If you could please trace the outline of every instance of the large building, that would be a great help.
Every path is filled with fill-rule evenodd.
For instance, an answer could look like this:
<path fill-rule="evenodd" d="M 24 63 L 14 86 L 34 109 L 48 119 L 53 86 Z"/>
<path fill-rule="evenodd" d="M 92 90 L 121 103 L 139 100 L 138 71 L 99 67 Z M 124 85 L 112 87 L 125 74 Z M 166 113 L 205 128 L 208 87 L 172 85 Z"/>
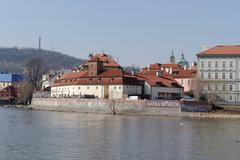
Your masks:
<path fill-rule="evenodd" d="M 218 46 L 208 49 L 198 54 L 197 53 L 198 63 L 198 72 L 199 86 L 202 92 L 209 96 L 214 97 L 214 100 L 224 103 L 240 103 L 240 45 L 218 45 Z"/>
<path fill-rule="evenodd" d="M 121 99 L 126 98 L 130 96 L 142 96 L 142 91 L 143 81 L 137 79 L 137 77 L 123 71 L 123 69 L 105 54 L 101 55 L 97 54 L 96 56 L 92 56 L 83 66 L 83 67 L 77 70 L 67 74 L 63 75 L 60 79 L 56 80 L 54 85 L 51 89 L 51 97 L 70 97 L 75 96 L 80 97 L 92 97 L 104 99 Z"/>

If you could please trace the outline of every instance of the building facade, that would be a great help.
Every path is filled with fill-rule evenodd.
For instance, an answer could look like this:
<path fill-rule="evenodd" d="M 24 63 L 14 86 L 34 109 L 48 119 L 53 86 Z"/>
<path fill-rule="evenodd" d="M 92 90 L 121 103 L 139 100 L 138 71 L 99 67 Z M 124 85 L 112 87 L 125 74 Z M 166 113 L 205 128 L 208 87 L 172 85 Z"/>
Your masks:
<path fill-rule="evenodd" d="M 137 96 L 142 96 L 142 91 L 143 81 L 140 80 L 135 76 L 128 73 L 124 72 L 122 68 L 117 65 L 112 66 L 113 63 L 109 59 L 105 54 L 101 56 L 98 53 L 96 56 L 92 56 L 85 64 L 84 68 L 72 72 L 64 75 L 60 78 L 54 82 L 54 86 L 51 89 L 51 96 L 54 97 L 74 97 L 72 96 L 87 98 L 113 99 L 123 99 L 127 98 L 132 95 Z"/>
<path fill-rule="evenodd" d="M 240 103 L 240 45 L 219 45 L 217 46 L 197 54 L 198 62 L 198 73 L 199 85 L 203 93 L 207 94 L 209 96 L 213 97 L 217 102 L 222 103 Z"/>
<path fill-rule="evenodd" d="M 18 88 L 20 87 L 21 83 L 23 80 L 23 76 L 18 74 L 6 73 L 1 73 L 0 76 L 0 98 L 1 100 L 16 99 L 18 96 Z"/>

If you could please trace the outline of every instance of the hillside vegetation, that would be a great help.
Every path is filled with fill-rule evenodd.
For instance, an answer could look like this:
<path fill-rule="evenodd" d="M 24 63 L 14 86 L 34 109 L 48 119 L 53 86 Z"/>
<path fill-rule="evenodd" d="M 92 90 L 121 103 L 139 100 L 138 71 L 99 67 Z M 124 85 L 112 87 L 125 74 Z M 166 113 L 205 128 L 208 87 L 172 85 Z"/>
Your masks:
<path fill-rule="evenodd" d="M 25 69 L 26 63 L 29 59 L 35 57 L 39 57 L 43 59 L 45 64 L 48 69 L 56 70 L 63 69 L 69 69 L 75 66 L 78 66 L 84 62 L 84 60 L 80 59 L 58 52 L 46 50 L 40 49 L 42 50 L 30 48 L 22 48 L 20 49 L 16 47 L 14 48 L 0 48 L 0 71 L 3 72 L 7 71 L 8 72 L 22 73 Z"/>

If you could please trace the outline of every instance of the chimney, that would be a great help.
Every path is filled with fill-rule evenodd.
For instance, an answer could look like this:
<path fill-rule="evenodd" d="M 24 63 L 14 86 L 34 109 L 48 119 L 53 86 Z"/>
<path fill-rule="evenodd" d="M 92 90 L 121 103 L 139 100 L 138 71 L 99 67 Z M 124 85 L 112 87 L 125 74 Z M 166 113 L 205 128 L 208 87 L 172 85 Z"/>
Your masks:
<path fill-rule="evenodd" d="M 147 68 L 148 72 L 150 69 L 150 65 L 148 65 Z"/>
<path fill-rule="evenodd" d="M 202 47 L 202 51 L 205 51 L 209 49 L 210 48 L 206 45 L 205 45 Z"/>
<path fill-rule="evenodd" d="M 161 77 L 161 71 L 157 71 L 156 74 L 157 77 Z"/>
<path fill-rule="evenodd" d="M 172 68 L 170 68 L 169 73 L 172 74 Z"/>
<path fill-rule="evenodd" d="M 135 75 L 135 71 L 133 69 L 131 73 L 133 76 Z"/>
<path fill-rule="evenodd" d="M 89 54 L 88 59 L 91 60 L 89 59 L 93 58 L 93 54 Z"/>

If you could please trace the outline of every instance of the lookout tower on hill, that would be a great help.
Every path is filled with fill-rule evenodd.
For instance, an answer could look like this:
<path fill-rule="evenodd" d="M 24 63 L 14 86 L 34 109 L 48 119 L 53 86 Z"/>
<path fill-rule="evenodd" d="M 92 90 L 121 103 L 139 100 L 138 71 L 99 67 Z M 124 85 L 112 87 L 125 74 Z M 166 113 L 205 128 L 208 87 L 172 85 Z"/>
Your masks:
<path fill-rule="evenodd" d="M 41 37 L 39 35 L 38 42 L 38 49 L 41 50 Z"/>

